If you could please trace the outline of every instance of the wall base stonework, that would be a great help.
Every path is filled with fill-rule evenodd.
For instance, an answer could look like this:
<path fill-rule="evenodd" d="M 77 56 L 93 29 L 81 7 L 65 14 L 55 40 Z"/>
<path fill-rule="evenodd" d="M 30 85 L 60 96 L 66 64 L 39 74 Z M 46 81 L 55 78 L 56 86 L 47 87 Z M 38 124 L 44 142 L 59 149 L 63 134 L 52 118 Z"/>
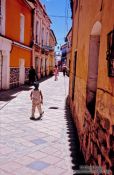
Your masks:
<path fill-rule="evenodd" d="M 111 125 L 110 120 L 107 118 L 102 117 L 100 113 L 97 110 L 96 115 L 96 116 L 94 120 L 92 119 L 90 114 L 86 108 L 86 110 L 84 115 L 84 119 L 83 130 L 80 129 L 79 121 L 77 119 L 75 107 L 73 104 L 73 103 L 69 96 L 68 98 L 68 102 L 70 106 L 75 124 L 77 128 L 80 142 L 81 149 L 82 151 L 87 165 L 92 165 L 97 166 L 102 169 L 100 171 L 104 172 L 103 171 L 103 169 L 106 173 L 107 174 L 112 174 L 112 173 L 114 170 L 114 125 Z M 110 130 L 112 130 L 112 133 L 110 133 Z"/>
<path fill-rule="evenodd" d="M 19 86 L 19 68 L 10 68 L 10 88 L 17 87 Z"/>

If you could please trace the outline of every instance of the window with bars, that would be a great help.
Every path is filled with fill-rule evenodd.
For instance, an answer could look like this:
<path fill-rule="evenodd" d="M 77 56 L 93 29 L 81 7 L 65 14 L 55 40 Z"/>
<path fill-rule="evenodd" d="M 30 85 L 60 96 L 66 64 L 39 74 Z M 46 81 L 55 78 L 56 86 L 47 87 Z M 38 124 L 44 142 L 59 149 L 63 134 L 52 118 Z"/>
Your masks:
<path fill-rule="evenodd" d="M 107 58 L 108 72 L 108 76 L 110 77 L 114 77 L 114 28 L 112 31 L 108 33 L 107 38 Z"/>
<path fill-rule="evenodd" d="M 44 28 L 42 28 L 42 47 L 44 44 Z"/>
<path fill-rule="evenodd" d="M 47 31 L 46 38 L 46 45 L 48 45 L 48 33 Z"/>
<path fill-rule="evenodd" d="M 36 42 L 38 45 L 38 28 L 39 24 L 37 20 L 36 25 Z"/>

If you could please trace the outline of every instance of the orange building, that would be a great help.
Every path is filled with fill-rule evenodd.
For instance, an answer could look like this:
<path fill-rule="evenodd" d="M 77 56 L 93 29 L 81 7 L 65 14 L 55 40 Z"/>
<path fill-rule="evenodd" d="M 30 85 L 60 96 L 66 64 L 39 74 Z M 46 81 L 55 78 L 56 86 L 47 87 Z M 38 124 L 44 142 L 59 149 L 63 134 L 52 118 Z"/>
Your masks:
<path fill-rule="evenodd" d="M 32 54 L 31 42 L 32 40 L 32 6 L 29 5 L 27 1 L 23 0 L 14 0 L 16 1 L 9 0 L 7 1 L 3 0 L 1 6 L 3 10 L 2 11 L 3 17 L 4 15 L 3 21 L 4 19 L 2 26 L 3 30 L 1 32 L 1 37 L 3 41 L 1 41 L 1 45 L 3 45 L 3 43 L 7 43 L 6 45 L 8 45 L 9 49 L 6 48 L 4 44 L 4 46 L 2 46 L 1 58 L 2 57 L 3 66 L 2 70 L 3 70 L 6 69 L 7 73 L 4 75 L 3 71 L 2 72 L 2 87 L 0 88 L 9 88 L 17 86 L 21 84 L 24 84 L 28 79 L 28 72 L 31 64 Z M 5 75 L 7 79 L 7 83 L 4 87 L 4 80 L 3 75 L 4 77 Z M 7 61 L 6 59 L 7 56 Z"/>
<path fill-rule="evenodd" d="M 100 167 L 102 172 L 99 174 L 103 174 L 102 168 L 106 171 L 111 170 L 114 172 L 114 1 L 112 0 L 96 0 L 71 0 L 71 5 L 73 13 L 72 40 L 71 62 L 69 99 L 72 112 L 75 123 L 77 127 L 80 141 L 81 148 L 83 152 L 87 165 L 97 165 L 99 169 Z"/>

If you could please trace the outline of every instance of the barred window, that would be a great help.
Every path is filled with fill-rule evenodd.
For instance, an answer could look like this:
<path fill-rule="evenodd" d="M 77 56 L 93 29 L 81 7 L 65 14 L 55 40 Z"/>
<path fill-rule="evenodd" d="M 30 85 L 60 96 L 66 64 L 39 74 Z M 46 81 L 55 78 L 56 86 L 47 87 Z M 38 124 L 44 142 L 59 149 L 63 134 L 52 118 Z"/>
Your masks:
<path fill-rule="evenodd" d="M 39 24 L 37 20 L 36 25 L 36 43 L 38 43 L 38 34 L 39 30 L 38 32 L 39 28 Z"/>
<path fill-rule="evenodd" d="M 108 62 L 107 61 L 108 65 L 108 76 L 110 77 L 114 77 L 114 28 L 112 31 L 108 33 L 107 38 L 107 60 Z"/>

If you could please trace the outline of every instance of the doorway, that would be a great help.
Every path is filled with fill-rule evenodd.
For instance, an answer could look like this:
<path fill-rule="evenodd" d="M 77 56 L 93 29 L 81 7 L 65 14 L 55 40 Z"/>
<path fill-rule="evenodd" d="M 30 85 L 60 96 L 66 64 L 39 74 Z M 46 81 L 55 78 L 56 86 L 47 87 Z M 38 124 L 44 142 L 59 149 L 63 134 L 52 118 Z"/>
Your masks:
<path fill-rule="evenodd" d="M 97 86 L 98 72 L 98 66 L 99 56 L 100 40 L 101 24 L 101 23 L 97 21 L 94 25 L 92 29 L 91 36 L 90 34 L 89 50 L 88 67 L 88 75 L 86 89 L 86 106 L 88 110 L 91 115 L 92 118 L 94 118 L 95 111 L 96 97 Z"/>
<path fill-rule="evenodd" d="M 24 84 L 25 80 L 25 60 L 24 59 L 20 59 L 20 63 L 19 67 L 20 65 L 19 70 L 19 82 L 20 86 L 22 84 Z"/>

